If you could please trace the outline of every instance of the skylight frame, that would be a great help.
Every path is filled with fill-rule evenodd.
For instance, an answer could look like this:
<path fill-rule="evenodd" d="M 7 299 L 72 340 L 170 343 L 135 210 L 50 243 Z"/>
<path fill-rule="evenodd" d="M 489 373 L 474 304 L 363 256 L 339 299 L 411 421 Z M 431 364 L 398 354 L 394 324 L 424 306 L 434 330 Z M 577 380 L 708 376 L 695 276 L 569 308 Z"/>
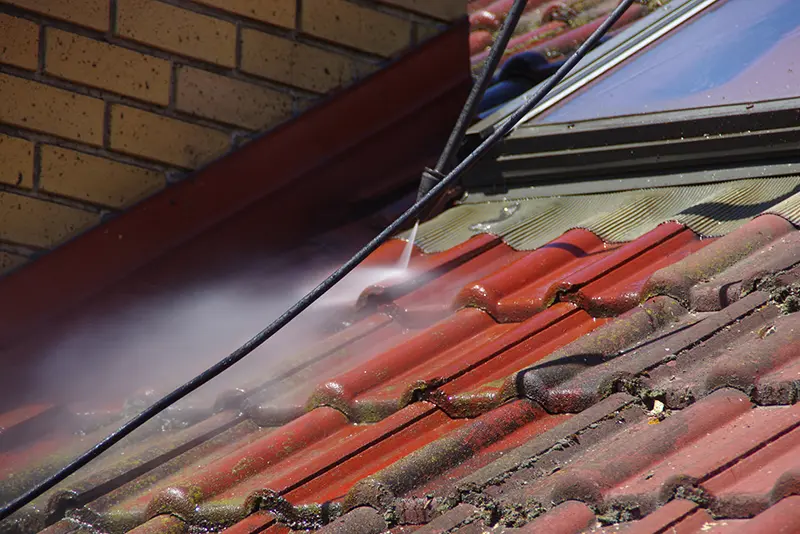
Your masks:
<path fill-rule="evenodd" d="M 563 123 L 531 123 L 531 118 L 557 104 L 681 25 L 691 20 L 722 0 L 688 0 L 664 6 L 661 16 L 649 15 L 597 49 L 583 68 L 562 82 L 546 100 L 529 114 L 493 153 L 464 177 L 462 184 L 467 190 L 498 192 L 512 188 L 532 186 L 571 190 L 560 185 L 568 182 L 580 187 L 594 180 L 617 186 L 630 177 L 629 183 L 651 183 L 660 176 L 685 174 L 689 184 L 704 180 L 699 170 L 706 169 L 718 171 L 733 168 L 754 169 L 751 177 L 759 175 L 758 166 L 788 163 L 797 171 L 795 164 L 800 162 L 800 97 L 688 109 L 660 111 Z M 524 95 L 475 125 L 470 131 L 466 149 L 484 137 L 516 107 Z"/>
<path fill-rule="evenodd" d="M 693 18 L 715 4 L 725 0 L 672 0 L 670 3 L 631 25 L 588 55 L 573 73 L 560 83 L 542 103 L 524 117 L 520 125 L 527 123 L 532 118 L 550 108 L 664 36 L 685 22 Z M 535 87 L 526 93 L 508 102 L 497 111 L 475 124 L 467 133 L 479 134 L 504 120 L 530 95 L 537 91 Z"/>

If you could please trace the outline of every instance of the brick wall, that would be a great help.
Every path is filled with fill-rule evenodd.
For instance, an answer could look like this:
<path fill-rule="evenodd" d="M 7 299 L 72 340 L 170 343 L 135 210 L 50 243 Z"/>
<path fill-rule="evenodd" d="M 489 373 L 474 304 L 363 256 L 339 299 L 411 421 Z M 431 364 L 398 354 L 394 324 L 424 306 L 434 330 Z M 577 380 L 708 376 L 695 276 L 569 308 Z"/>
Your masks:
<path fill-rule="evenodd" d="M 392 57 L 440 32 L 448 22 L 465 12 L 464 0 L 0 0 L 0 274 L 19 266 L 181 178 L 190 171 L 230 151 L 255 134 L 295 116 L 325 94 L 376 71 Z"/>

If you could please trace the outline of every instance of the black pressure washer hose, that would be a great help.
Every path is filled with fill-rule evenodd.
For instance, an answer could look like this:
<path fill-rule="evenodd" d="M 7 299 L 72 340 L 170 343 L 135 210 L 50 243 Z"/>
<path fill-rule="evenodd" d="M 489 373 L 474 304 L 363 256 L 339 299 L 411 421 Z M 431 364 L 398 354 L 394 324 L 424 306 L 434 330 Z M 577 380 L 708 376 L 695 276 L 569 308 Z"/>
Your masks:
<path fill-rule="evenodd" d="M 506 49 L 512 34 L 527 4 L 527 0 L 515 0 L 491 48 L 479 77 L 473 85 L 466 101 L 434 169 L 427 168 L 423 171 L 418 190 L 417 202 L 420 202 L 427 192 L 445 177 L 444 173 L 454 168 L 455 158 L 462 144 L 466 132 L 477 112 L 481 101 L 491 81 L 495 71 Z"/>
<path fill-rule="evenodd" d="M 385 241 L 416 216 L 431 201 L 456 180 L 508 134 L 574 67 L 597 42 L 620 18 L 635 0 L 622 0 L 603 23 L 599 26 L 551 78 L 546 81 L 519 107 L 504 121 L 495 127 L 494 131 L 471 153 L 444 176 L 429 187 L 425 193 L 404 213 L 337 270 L 264 329 L 240 347 L 214 365 L 163 397 L 131 419 L 87 451 L 54 474 L 0 509 L 0 522 L 74 473 L 162 411 L 222 373 L 256 349 L 322 296 L 363 261 Z M 465 107 L 463 124 L 455 128 L 463 133 L 471 117 L 467 116 L 470 106 L 469 101 Z M 460 143 L 460 137 L 452 141 L 452 137 L 445 152 L 455 153 Z M 506 43 L 513 29 L 508 22 L 503 28 Z M 521 11 L 524 0 L 515 0 L 513 12 Z M 493 46 L 492 53 L 499 56 L 499 46 Z M 451 156 L 442 155 L 445 164 Z"/>

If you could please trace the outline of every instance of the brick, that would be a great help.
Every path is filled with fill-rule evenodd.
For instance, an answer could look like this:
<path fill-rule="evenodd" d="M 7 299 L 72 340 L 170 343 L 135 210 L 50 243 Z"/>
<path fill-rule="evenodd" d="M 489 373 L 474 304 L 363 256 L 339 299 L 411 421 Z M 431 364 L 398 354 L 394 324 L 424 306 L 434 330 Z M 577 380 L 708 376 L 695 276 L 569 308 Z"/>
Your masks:
<path fill-rule="evenodd" d="M 296 6 L 296 0 L 195 0 L 199 3 L 224 10 L 253 19 L 288 28 L 295 28 Z"/>
<path fill-rule="evenodd" d="M 169 51 L 230 67 L 235 66 L 236 31 L 234 25 L 228 22 L 169 5 L 155 0 L 118 0 L 117 9 L 117 31 L 120 36 Z"/>
<path fill-rule="evenodd" d="M 171 67 L 168 61 L 53 28 L 48 28 L 46 38 L 45 71 L 52 75 L 94 87 L 167 106 L 169 102 Z"/>
<path fill-rule="evenodd" d="M 39 26 L 30 21 L 0 13 L 0 63 L 8 64 L 30 70 L 36 70 L 38 66 L 38 54 Z"/>
<path fill-rule="evenodd" d="M 223 154 L 229 146 L 229 136 L 225 133 L 121 105 L 114 105 L 111 110 L 110 139 L 112 149 L 122 152 L 168 163 L 187 168 L 195 168 Z"/>
<path fill-rule="evenodd" d="M 52 17 L 102 31 L 108 30 L 110 17 L 109 6 L 109 0 L 4 0 L 4 2 Z"/>
<path fill-rule="evenodd" d="M 379 0 L 381 3 L 415 12 L 420 14 L 447 21 L 466 15 L 466 8 L 467 0 Z"/>
<path fill-rule="evenodd" d="M 366 51 L 385 56 L 389 56 L 408 47 L 410 43 L 411 23 L 407 20 L 402 19 L 364 7 L 353 4 L 345 0 L 304 0 L 301 19 L 303 31 L 322 38 Z"/>
<path fill-rule="evenodd" d="M 313 91 L 324 93 L 336 87 L 347 84 L 355 78 L 354 61 L 344 56 L 279 37 L 250 29 L 242 29 L 242 50 L 241 67 L 243 71 Z"/>
<path fill-rule="evenodd" d="M 0 92 L 3 96 L 0 100 L 0 122 L 13 125 L 91 144 L 98 145 L 102 144 L 104 104 L 102 100 L 74 93 L 29 80 L 0 73 Z"/>
<path fill-rule="evenodd" d="M 33 143 L 25 140 L 0 134 L 0 183 L 3 183 L 19 187 L 30 188 L 33 186 Z"/>
<path fill-rule="evenodd" d="M 41 149 L 40 189 L 50 193 L 114 208 L 124 208 L 162 189 L 167 184 L 163 174 L 134 166 L 120 163 L 103 158 L 44 144 Z"/>
<path fill-rule="evenodd" d="M 238 125 L 251 129 L 261 129 L 281 121 L 291 116 L 292 108 L 292 99 L 290 95 L 249 83 L 229 78 L 198 69 L 183 66 L 178 73 L 176 103 L 178 110 L 219 121 Z"/>
<path fill-rule="evenodd" d="M 13 254 L 6 252 L 0 252 L 0 274 L 6 273 L 17 267 L 21 266 L 29 260 L 26 257 Z"/>
<path fill-rule="evenodd" d="M 0 239 L 13 243 L 43 248 L 50 248 L 61 243 L 66 239 L 94 225 L 99 222 L 99 215 L 46 201 L 6 192 L 0 192 Z"/>

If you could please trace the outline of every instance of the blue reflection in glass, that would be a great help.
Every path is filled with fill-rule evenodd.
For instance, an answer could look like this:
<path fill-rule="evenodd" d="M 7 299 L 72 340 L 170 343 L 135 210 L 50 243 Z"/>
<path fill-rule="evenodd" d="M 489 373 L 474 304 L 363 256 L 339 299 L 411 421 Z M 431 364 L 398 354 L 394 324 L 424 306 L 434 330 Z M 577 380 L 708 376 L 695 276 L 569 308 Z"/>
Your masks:
<path fill-rule="evenodd" d="M 605 117 L 784 98 L 800 95 L 800 2 L 793 0 L 728 0 L 681 27 L 572 97 L 536 119 L 535 122 L 568 122 Z"/>

